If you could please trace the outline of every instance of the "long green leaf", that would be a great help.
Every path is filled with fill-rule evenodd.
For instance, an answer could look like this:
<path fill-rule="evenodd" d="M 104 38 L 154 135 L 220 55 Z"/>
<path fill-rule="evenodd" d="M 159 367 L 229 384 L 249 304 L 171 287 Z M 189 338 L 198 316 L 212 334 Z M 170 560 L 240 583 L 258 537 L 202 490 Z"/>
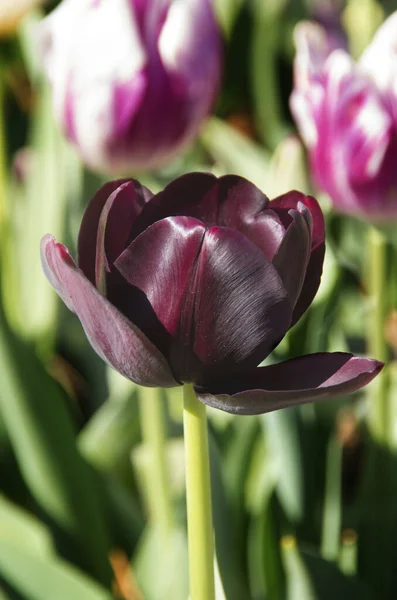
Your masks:
<path fill-rule="evenodd" d="M 31 514 L 12 503 L 4 497 L 0 496 L 0 541 L 9 542 L 20 546 L 25 551 L 29 551 L 38 556 L 51 556 L 54 552 L 53 541 L 49 530 L 45 525 Z"/>
<path fill-rule="evenodd" d="M 92 472 L 77 451 L 74 430 L 60 390 L 31 349 L 15 337 L 7 327 L 4 315 L 0 312 L 0 379 L 2 383 L 0 394 L 0 407 L 17 460 L 26 483 L 34 497 L 53 525 L 64 552 L 83 565 L 101 581 L 110 584 L 111 572 L 107 558 L 109 547 L 106 519 L 100 491 L 96 487 Z"/>
<path fill-rule="evenodd" d="M 30 600 L 112 600 L 112 596 L 105 589 L 70 565 L 58 559 L 44 559 L 24 550 L 20 547 L 0 539 L 0 580 L 3 579 L 10 588 Z"/>

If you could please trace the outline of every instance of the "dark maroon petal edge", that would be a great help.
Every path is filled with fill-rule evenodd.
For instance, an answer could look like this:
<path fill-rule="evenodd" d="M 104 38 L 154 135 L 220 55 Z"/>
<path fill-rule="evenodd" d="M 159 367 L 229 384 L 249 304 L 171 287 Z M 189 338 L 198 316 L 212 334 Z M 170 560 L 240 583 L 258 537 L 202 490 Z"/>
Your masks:
<path fill-rule="evenodd" d="M 369 358 L 362 358 L 346 353 L 319 353 L 299 357 L 277 364 L 265 367 L 260 367 L 241 377 L 218 383 L 211 386 L 194 388 L 198 399 L 209 406 L 231 413 L 243 415 L 251 415 L 260 414 L 288 407 L 332 398 L 349 394 L 368 384 L 383 368 L 383 363 Z"/>
<path fill-rule="evenodd" d="M 49 281 L 68 308 L 78 315 L 90 343 L 99 356 L 124 376 L 138 384 L 150 387 L 160 386 L 171 387 L 178 385 L 173 376 L 166 360 L 160 352 L 146 337 L 143 333 L 103 296 L 98 291 L 85 276 L 75 263 L 66 247 L 59 243 L 49 234 L 42 239 L 41 248 L 42 266 Z"/>

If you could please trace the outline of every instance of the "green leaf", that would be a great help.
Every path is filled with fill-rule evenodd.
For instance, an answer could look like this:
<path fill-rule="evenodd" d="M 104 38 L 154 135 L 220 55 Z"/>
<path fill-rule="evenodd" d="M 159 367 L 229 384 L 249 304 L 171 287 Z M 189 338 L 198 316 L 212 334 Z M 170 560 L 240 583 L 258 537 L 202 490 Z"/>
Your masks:
<path fill-rule="evenodd" d="M 316 600 L 320 600 L 316 593 L 310 574 L 307 569 L 300 552 L 297 547 L 295 538 L 291 536 L 284 536 L 281 541 L 282 554 L 285 573 L 286 573 L 286 596 L 287 600 Z"/>
<path fill-rule="evenodd" d="M 310 578 L 312 586 L 318 600 L 349 600 L 375 600 L 375 597 L 369 589 L 360 581 L 356 578 L 344 575 L 335 564 L 325 560 L 316 553 L 308 549 L 302 548 L 300 551 L 301 559 Z M 304 596 L 300 596 L 299 600 L 303 597 L 309 599 L 309 597 Z"/>
<path fill-rule="evenodd" d="M 222 470 L 221 457 L 215 438 L 210 434 L 209 441 L 212 495 L 212 504 L 215 534 L 215 545 L 220 577 L 227 600 L 240 600 L 248 597 L 248 593 L 244 562 L 244 533 L 239 526 L 239 521 L 243 517 L 242 508 L 236 511 L 236 495 L 225 483 Z M 241 494 L 245 489 L 242 484 Z"/>
<path fill-rule="evenodd" d="M 248 566 L 251 596 L 254 600 L 261 600 L 265 598 L 272 600 L 284 600 L 284 574 L 282 569 L 280 548 L 278 543 L 279 537 L 279 530 L 276 510 L 278 506 L 273 490 L 270 486 L 263 498 L 262 504 L 257 506 L 249 525 L 247 539 Z"/>
<path fill-rule="evenodd" d="M 270 413 L 262 416 L 261 421 L 272 460 L 275 462 L 278 474 L 276 488 L 279 499 L 289 519 L 294 522 L 299 522 L 303 516 L 303 499 L 302 458 L 298 432 L 298 414 L 296 410 L 287 409 Z"/>
<path fill-rule="evenodd" d="M 100 580 L 110 584 L 111 578 L 111 569 L 108 561 L 109 541 L 106 518 L 101 491 L 97 486 L 92 472 L 77 450 L 74 428 L 60 388 L 49 375 L 30 347 L 22 342 L 7 328 L 4 316 L 0 311 L 0 406 L 12 446 L 25 481 L 30 491 L 52 525 L 64 552 L 74 560 L 83 565 Z"/>
<path fill-rule="evenodd" d="M 209 152 L 218 163 L 218 169 L 225 173 L 230 172 L 247 178 L 260 188 L 266 191 L 266 186 L 268 174 L 268 165 L 269 157 L 263 149 L 256 143 L 220 119 L 213 117 L 207 122 L 202 131 L 202 140 L 203 144 Z"/>
<path fill-rule="evenodd" d="M 166 538 L 153 526 L 148 526 L 145 530 L 133 561 L 133 568 L 139 586 L 147 600 L 162 600 L 166 599 L 179 600 L 187 600 L 189 592 L 188 569 L 188 553 L 186 533 L 183 528 L 174 528 Z"/>
<path fill-rule="evenodd" d="M 95 413 L 80 433 L 78 443 L 80 450 L 90 463 L 107 472 L 114 472 L 122 461 L 128 457 L 134 444 L 139 439 L 139 423 L 137 402 L 132 385 L 130 392 L 127 398 L 111 399 L 107 400 Z"/>
<path fill-rule="evenodd" d="M 326 481 L 324 503 L 321 551 L 324 558 L 328 560 L 336 560 L 339 552 L 339 543 L 341 532 L 341 525 L 342 499 L 341 495 L 342 475 L 342 448 L 336 437 L 332 437 L 329 441 L 327 450 L 326 473 Z"/>
<path fill-rule="evenodd" d="M 230 37 L 232 31 L 239 13 L 244 3 L 244 0 L 215 0 L 215 7 L 216 15 L 225 34 L 227 38 Z"/>
<path fill-rule="evenodd" d="M 260 137 L 269 150 L 274 150 L 281 141 L 289 132 L 284 123 L 280 93 L 279 67 L 277 61 L 283 23 L 280 16 L 286 2 L 282 0 L 272 0 L 264 2 L 257 0 L 252 3 L 253 17 L 253 30 L 251 40 L 251 59 L 250 63 L 252 91 L 257 129 Z"/>
<path fill-rule="evenodd" d="M 40 557 L 13 544 L 0 539 L 0 577 L 9 585 L 11 589 L 31 600 L 80 600 L 112 600 L 112 596 L 105 589 L 70 565 L 58 559 L 51 559 Z"/>
<path fill-rule="evenodd" d="M 0 496 L 0 542 L 12 543 L 19 546 L 35 555 L 40 557 L 51 556 L 54 550 L 51 534 L 46 526 L 31 514 L 12 503 L 4 497 Z"/>

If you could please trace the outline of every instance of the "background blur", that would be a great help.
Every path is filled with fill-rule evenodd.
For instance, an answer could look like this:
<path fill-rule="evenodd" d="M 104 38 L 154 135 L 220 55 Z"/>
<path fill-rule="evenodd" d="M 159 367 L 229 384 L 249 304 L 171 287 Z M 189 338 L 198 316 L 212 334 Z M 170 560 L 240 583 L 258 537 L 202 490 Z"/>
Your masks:
<path fill-rule="evenodd" d="M 56 124 L 50 90 L 40 65 L 36 28 L 42 17 L 58 4 L 53 1 L 35 9 L 26 2 L 0 0 L 0 483 L 0 600 L 112 600 L 188 600 L 188 587 L 181 389 L 164 392 L 168 434 L 167 450 L 174 514 L 172 535 L 164 539 L 156 523 L 156 493 L 147 486 L 147 453 L 141 439 L 138 399 L 145 392 L 106 367 L 89 346 L 79 322 L 58 299 L 42 273 L 39 258 L 39 239 L 48 231 L 67 244 L 74 256 L 80 221 L 87 202 L 110 175 L 86 168 L 74 147 L 67 142 Z M 316 600 L 393 599 L 397 597 L 397 372 L 393 363 L 397 350 L 397 236 L 390 227 L 386 237 L 387 274 L 381 323 L 388 346 L 388 434 L 376 436 L 371 428 L 371 404 L 376 398 L 376 383 L 351 397 L 243 419 L 210 410 L 210 438 L 217 562 L 217 600 Z M 135 169 L 128 172 L 156 192 L 176 176 L 195 170 L 239 174 L 251 180 L 271 198 L 294 188 L 317 195 L 326 215 L 326 261 L 322 284 L 313 305 L 275 351 L 274 361 L 317 351 L 349 351 L 364 355 L 370 351 L 369 314 L 373 308 L 366 247 L 370 226 L 358 218 L 336 214 L 328 197 L 313 185 L 304 148 L 296 132 L 288 105 L 293 86 L 293 28 L 302 19 L 318 20 L 333 35 L 345 37 L 356 58 L 385 18 L 397 8 L 394 1 L 216 0 L 215 9 L 223 40 L 223 72 L 213 112 L 200 128 L 197 138 L 169 163 L 158 170 Z"/>

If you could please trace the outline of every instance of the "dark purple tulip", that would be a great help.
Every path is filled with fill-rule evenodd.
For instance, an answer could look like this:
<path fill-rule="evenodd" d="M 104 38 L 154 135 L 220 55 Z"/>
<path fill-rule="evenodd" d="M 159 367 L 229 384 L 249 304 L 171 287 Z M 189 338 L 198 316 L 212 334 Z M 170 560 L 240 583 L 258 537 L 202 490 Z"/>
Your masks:
<path fill-rule="evenodd" d="M 46 73 L 52 86 L 55 114 L 66 136 L 76 146 L 86 163 L 95 169 L 118 173 L 158 168 L 174 158 L 195 136 L 211 108 L 218 88 L 221 65 L 221 37 L 210 0 L 63 0 L 55 10 L 44 20 L 40 30 L 41 52 Z"/>
<path fill-rule="evenodd" d="M 238 176 L 215 177 L 209 174 L 193 173 L 178 178 L 156 195 L 133 180 L 119 180 L 105 184 L 90 202 L 84 216 L 79 236 L 79 267 L 75 264 L 67 249 L 48 234 L 42 241 L 42 262 L 48 279 L 69 308 L 79 316 L 88 338 L 98 354 L 123 375 L 141 385 L 170 387 L 193 381 L 200 401 L 226 411 L 242 414 L 257 414 L 296 404 L 337 396 L 355 391 L 372 380 L 382 367 L 380 362 L 343 353 L 309 355 L 267 367 L 258 367 L 312 302 L 320 282 L 324 253 L 324 219 L 316 199 L 294 191 L 270 201 L 261 191 L 248 181 Z"/>

